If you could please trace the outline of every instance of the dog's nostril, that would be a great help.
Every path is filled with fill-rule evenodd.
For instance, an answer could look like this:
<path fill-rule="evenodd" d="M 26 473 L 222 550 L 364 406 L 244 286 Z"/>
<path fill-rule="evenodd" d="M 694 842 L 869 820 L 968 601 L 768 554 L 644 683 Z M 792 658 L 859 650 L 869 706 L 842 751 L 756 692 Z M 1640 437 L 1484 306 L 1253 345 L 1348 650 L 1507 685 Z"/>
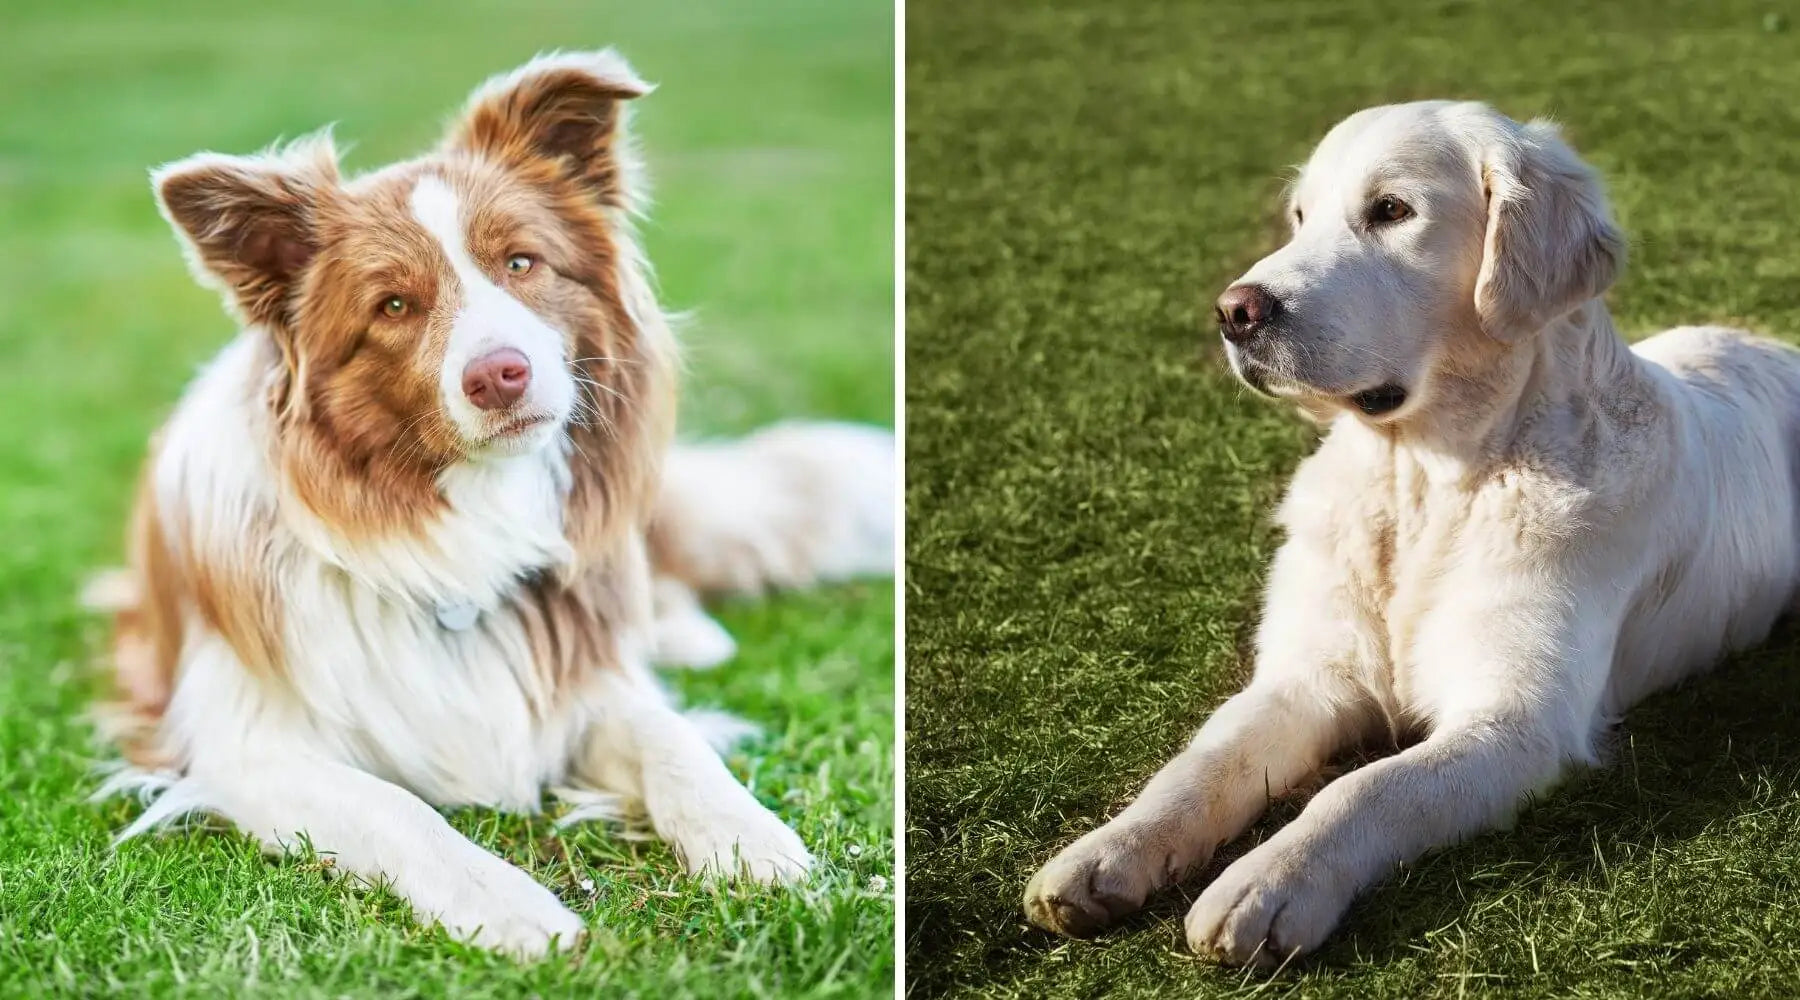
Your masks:
<path fill-rule="evenodd" d="M 469 401 L 479 408 L 485 410 L 501 409 L 512 405 L 522 396 L 529 385 L 531 371 L 529 361 L 520 351 L 510 348 L 503 348 L 474 359 L 465 367 L 462 379 L 462 388 Z"/>

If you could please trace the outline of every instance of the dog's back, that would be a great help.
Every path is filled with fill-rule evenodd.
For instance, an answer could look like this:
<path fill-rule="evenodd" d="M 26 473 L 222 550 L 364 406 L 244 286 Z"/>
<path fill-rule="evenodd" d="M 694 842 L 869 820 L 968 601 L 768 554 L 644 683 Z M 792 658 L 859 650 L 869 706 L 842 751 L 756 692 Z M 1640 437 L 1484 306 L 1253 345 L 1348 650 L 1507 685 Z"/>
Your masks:
<path fill-rule="evenodd" d="M 1667 557 L 1623 624 L 1610 692 L 1615 712 L 1715 661 L 1721 655 L 1762 641 L 1777 617 L 1790 609 L 1800 569 L 1800 379 L 1800 350 L 1743 331 L 1719 327 L 1680 327 L 1663 332 L 1634 346 L 1634 353 L 1664 375 L 1672 455 L 1678 469 L 1667 490 L 1656 493 L 1644 518 L 1664 537 L 1655 549 Z"/>

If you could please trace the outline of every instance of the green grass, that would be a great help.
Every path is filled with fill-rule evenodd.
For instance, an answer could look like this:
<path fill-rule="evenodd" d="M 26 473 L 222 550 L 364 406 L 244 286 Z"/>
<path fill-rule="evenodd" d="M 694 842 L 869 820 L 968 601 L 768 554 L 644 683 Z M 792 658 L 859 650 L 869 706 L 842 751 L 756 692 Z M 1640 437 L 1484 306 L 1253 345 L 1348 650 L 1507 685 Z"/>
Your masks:
<path fill-rule="evenodd" d="M 1634 258 L 1611 299 L 1622 326 L 1638 335 L 1679 323 L 1724 321 L 1800 338 L 1800 22 L 1792 3 L 1344 2 L 1179 4 L 1109 0 L 1039 4 L 914 0 L 907 13 L 907 381 L 908 459 L 907 980 L 914 996 L 1287 996 L 1795 996 L 1800 985 L 1800 629 L 1632 712 L 1609 769 L 1577 777 L 1501 831 L 1430 856 L 1357 903 L 1328 947 L 1276 979 L 1216 968 L 1186 953 L 1179 919 L 1210 873 L 1156 900 L 1148 912 L 1094 942 L 1068 943 L 1026 927 L 1018 906 L 1029 873 L 1119 806 L 1248 675 L 1248 637 L 1271 548 L 1270 504 L 1315 437 L 1290 411 L 1246 394 L 1226 374 L 1207 318 L 1212 297 L 1281 238 L 1279 194 L 1287 174 L 1332 123 L 1363 105 L 1438 96 L 1488 99 L 1516 117 L 1551 113 L 1609 180 Z"/>
<path fill-rule="evenodd" d="M 709 891 L 680 876 L 669 850 L 592 826 L 557 836 L 547 821 L 463 810 L 452 821 L 556 889 L 594 928 L 596 939 L 581 958 L 520 967 L 415 927 L 392 895 L 358 893 L 301 859 L 270 863 L 238 834 L 203 832 L 107 848 L 131 808 L 83 804 L 102 756 L 79 713 L 98 686 L 89 666 L 103 629 L 73 606 L 76 588 L 89 569 L 119 560 L 123 520 L 144 442 L 196 367 L 233 333 L 214 296 L 194 286 L 149 196 L 146 168 L 203 148 L 243 153 L 335 120 L 357 169 L 423 150 L 476 83 L 545 49 L 618 45 L 660 90 L 640 104 L 637 117 L 659 198 L 644 235 L 671 307 L 693 310 L 683 425 L 689 432 L 737 432 L 789 414 L 892 421 L 892 12 L 884 3 L 557 3 L 35 4 L 0 3 L 0 471 L 0 975 L 0 995 L 267 996 L 882 996 L 892 991 L 893 587 L 852 585 L 724 609 L 743 654 L 720 672 L 677 679 L 689 700 L 726 707 L 765 724 L 769 734 L 731 762 L 822 856 L 822 873 L 798 892 Z"/>

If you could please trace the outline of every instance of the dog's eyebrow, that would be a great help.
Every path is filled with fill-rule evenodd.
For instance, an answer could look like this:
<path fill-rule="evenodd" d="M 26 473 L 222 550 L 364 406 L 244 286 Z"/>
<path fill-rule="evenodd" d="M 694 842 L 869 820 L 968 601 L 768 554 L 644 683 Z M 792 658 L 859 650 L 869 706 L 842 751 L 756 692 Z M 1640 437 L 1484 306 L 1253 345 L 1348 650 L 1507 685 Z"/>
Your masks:
<path fill-rule="evenodd" d="M 1408 200 L 1413 200 L 1428 192 L 1441 189 L 1441 179 L 1434 170 L 1421 171 L 1393 165 L 1384 165 L 1366 175 L 1361 194 L 1362 201 L 1368 201 L 1385 196 L 1392 195 Z"/>
<path fill-rule="evenodd" d="M 1441 185 L 1448 179 L 1461 176 L 1462 167 L 1457 165 L 1458 151 L 1439 144 L 1426 142 L 1406 145 L 1388 152 L 1367 172 L 1366 182 L 1370 188 L 1381 187 L 1388 189 L 1384 193 L 1391 193 L 1398 189 L 1410 189 L 1416 192 Z"/>

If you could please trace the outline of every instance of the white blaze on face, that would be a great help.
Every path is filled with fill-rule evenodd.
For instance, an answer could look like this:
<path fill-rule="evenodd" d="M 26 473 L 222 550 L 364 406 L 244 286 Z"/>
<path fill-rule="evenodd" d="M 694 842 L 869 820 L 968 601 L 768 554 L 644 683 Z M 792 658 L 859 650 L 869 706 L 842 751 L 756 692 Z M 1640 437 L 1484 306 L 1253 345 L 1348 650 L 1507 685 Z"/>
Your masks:
<path fill-rule="evenodd" d="M 453 320 L 439 381 L 445 407 L 465 441 L 473 446 L 488 445 L 505 452 L 526 451 L 549 440 L 568 418 L 574 404 L 575 386 L 567 368 L 562 334 L 513 296 L 498 286 L 476 265 L 468 250 L 457 195 L 444 181 L 431 175 L 419 180 L 408 201 L 412 216 L 441 246 L 460 286 L 460 307 Z M 464 370 L 471 361 L 507 347 L 525 355 L 531 367 L 530 385 L 516 404 L 504 411 L 482 411 L 467 398 L 462 387 Z M 542 416 L 548 420 L 524 434 L 500 440 L 489 440 L 506 422 L 529 416 Z"/>

